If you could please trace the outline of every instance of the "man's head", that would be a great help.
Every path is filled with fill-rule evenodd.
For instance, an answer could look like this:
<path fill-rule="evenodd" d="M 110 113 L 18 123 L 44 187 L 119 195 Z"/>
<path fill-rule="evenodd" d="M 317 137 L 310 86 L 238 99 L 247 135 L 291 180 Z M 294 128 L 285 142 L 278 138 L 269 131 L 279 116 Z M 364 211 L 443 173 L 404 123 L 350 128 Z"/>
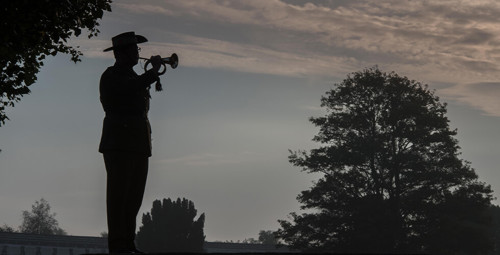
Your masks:
<path fill-rule="evenodd" d="M 138 63 L 139 57 L 139 49 L 137 45 L 136 44 L 132 44 L 132 45 L 123 46 L 113 49 L 113 52 L 117 63 L 122 64 L 126 66 L 134 66 Z"/>
<path fill-rule="evenodd" d="M 112 38 L 112 42 L 113 46 L 104 50 L 105 52 L 113 50 L 114 55 L 117 62 L 121 64 L 133 66 L 138 63 L 139 55 L 138 53 L 139 51 L 137 44 L 147 42 L 147 39 L 143 36 L 137 35 L 133 32 L 127 32 L 118 35 Z"/>

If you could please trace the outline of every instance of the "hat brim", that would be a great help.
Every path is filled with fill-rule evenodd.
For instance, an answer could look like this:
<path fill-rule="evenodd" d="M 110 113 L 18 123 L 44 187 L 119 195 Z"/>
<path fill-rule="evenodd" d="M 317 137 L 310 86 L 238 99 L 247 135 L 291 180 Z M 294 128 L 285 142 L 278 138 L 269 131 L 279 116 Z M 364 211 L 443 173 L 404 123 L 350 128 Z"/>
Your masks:
<path fill-rule="evenodd" d="M 137 42 L 136 44 L 143 43 L 148 41 L 144 36 L 140 35 L 135 35 Z M 116 48 L 114 47 L 110 47 L 105 49 L 104 48 L 103 52 L 107 52 L 112 50 Z M 120 45 L 123 46 L 125 45 Z"/>

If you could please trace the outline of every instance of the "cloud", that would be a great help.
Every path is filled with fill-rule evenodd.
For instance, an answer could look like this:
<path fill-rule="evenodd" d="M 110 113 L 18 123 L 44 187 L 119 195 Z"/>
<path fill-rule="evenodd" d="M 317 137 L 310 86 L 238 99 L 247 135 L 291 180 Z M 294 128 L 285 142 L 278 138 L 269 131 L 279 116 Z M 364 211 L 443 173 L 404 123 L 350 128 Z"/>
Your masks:
<path fill-rule="evenodd" d="M 210 39 L 186 35 L 174 34 L 170 34 L 169 38 L 175 38 L 182 42 L 178 43 L 150 42 L 142 47 L 141 55 L 148 56 L 159 54 L 164 54 L 168 55 L 175 51 L 179 56 L 181 66 L 192 67 L 199 67 L 213 69 L 221 69 L 244 72 L 291 76 L 332 75 L 330 74 L 343 75 L 353 69 L 357 62 L 353 58 L 330 56 L 323 56 L 319 55 L 314 57 L 268 49 L 257 45 L 236 43 L 220 40 Z M 73 45 L 81 45 L 81 49 L 86 57 L 94 57 L 111 58 L 114 56 L 110 53 L 103 53 L 102 49 L 108 47 L 109 42 L 101 40 L 73 40 Z"/>
<path fill-rule="evenodd" d="M 458 85 L 438 91 L 445 96 L 445 98 L 451 99 L 473 106 L 478 109 L 482 110 L 486 115 L 500 117 L 500 82 L 481 82 L 477 83 L 463 84 Z"/>
<path fill-rule="evenodd" d="M 439 83 L 464 84 L 477 84 L 483 82 L 495 82 L 498 78 L 500 56 L 499 45 L 500 26 L 498 18 L 500 14 L 500 2 L 492 0 L 468 1 L 443 0 L 437 1 L 388 0 L 380 1 L 292 1 L 268 0 L 234 1 L 217 0 L 211 1 L 146 1 L 138 4 L 134 1 L 121 1 L 115 7 L 125 10 L 140 20 L 156 15 L 166 23 L 148 23 L 153 34 L 163 35 L 150 44 L 162 52 L 177 51 L 184 66 L 231 70 L 245 72 L 301 77 L 322 76 L 338 78 L 367 67 L 377 65 L 385 71 L 393 71 L 428 84 Z M 460 102 L 475 102 L 476 97 L 466 91 L 469 85 L 457 85 L 452 92 L 451 88 L 446 91 L 455 98 L 462 98 Z M 93 57 L 103 57 L 102 53 L 89 49 L 87 55 Z M 491 109 L 492 105 L 479 107 L 485 101 L 473 104 L 481 109 Z M 165 32 L 165 24 L 174 24 L 169 32 Z"/>
<path fill-rule="evenodd" d="M 72 38 L 68 43 L 72 46 L 78 48 L 84 55 L 84 57 L 93 58 L 112 58 L 114 57 L 112 52 L 103 52 L 103 50 L 111 46 L 112 46 L 111 41 L 100 39 L 88 39 L 76 38 Z"/>
<path fill-rule="evenodd" d="M 134 3 L 116 3 L 116 7 L 123 9 L 124 9 L 138 13 L 147 14 L 159 14 L 172 16 L 176 13 L 172 11 L 157 4 L 150 4 L 144 3 L 140 4 Z"/>
<path fill-rule="evenodd" d="M 349 4 L 339 5 L 303 1 L 300 5 L 277 0 L 231 1 L 191 1 L 152 2 L 148 5 L 138 6 L 134 3 L 123 3 L 118 6 L 134 13 L 159 13 L 173 19 L 180 18 L 189 19 L 200 26 L 207 23 L 213 26 L 238 27 L 244 26 L 252 36 L 248 36 L 248 45 L 243 45 L 239 48 L 232 45 L 228 49 L 244 51 L 250 45 L 259 47 L 252 52 L 266 53 L 267 59 L 281 57 L 285 60 L 310 58 L 333 63 L 330 69 L 325 68 L 308 74 L 329 73 L 337 68 L 348 69 L 337 64 L 347 59 L 354 60 L 355 66 L 349 64 L 345 67 L 362 68 L 376 64 L 395 67 L 404 72 L 413 72 L 430 73 L 431 78 L 441 81 L 450 81 L 456 72 L 468 72 L 476 78 L 478 70 L 485 68 L 489 71 L 497 70 L 493 56 L 484 53 L 496 47 L 495 40 L 500 31 L 496 17 L 500 14 L 500 5 L 494 1 L 414 1 L 389 0 L 385 1 L 353 1 Z M 222 35 L 206 38 L 205 46 L 221 43 L 218 52 L 211 52 L 225 59 L 230 57 L 224 56 L 224 42 L 239 44 Z M 248 67 L 254 72 L 261 72 L 241 63 L 242 58 L 233 58 L 232 63 L 237 62 L 239 67 Z M 274 68 L 277 74 L 291 73 Z M 186 33 L 194 38 L 199 35 Z"/>
<path fill-rule="evenodd" d="M 482 30 L 482 29 L 473 28 L 466 34 L 461 37 L 457 42 L 462 44 L 475 45 L 487 44 L 488 43 L 493 39 L 495 38 L 494 34 L 490 32 Z"/>

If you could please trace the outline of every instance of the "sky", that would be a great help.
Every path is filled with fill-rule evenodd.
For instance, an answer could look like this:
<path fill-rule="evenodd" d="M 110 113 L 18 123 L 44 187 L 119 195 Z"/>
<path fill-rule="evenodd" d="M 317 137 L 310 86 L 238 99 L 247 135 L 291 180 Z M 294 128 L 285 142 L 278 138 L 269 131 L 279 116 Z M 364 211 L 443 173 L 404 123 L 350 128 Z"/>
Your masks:
<path fill-rule="evenodd" d="M 140 227 L 142 213 L 150 211 L 153 200 L 167 198 L 186 198 L 194 202 L 199 214 L 206 213 L 205 232 L 207 241 L 241 240 L 258 237 L 259 230 L 278 230 L 278 220 L 287 218 L 289 213 L 301 211 L 295 196 L 313 185 L 319 176 L 305 173 L 288 162 L 289 150 L 308 150 L 320 146 L 311 140 L 318 131 L 307 119 L 326 114 L 320 106 L 320 97 L 353 72 L 376 66 L 384 72 L 393 72 L 428 85 L 447 105 L 451 128 L 457 128 L 462 159 L 469 161 L 481 180 L 492 186 L 496 198 L 500 193 L 499 150 L 500 102 L 500 2 L 492 0 L 451 1 L 357 0 L 319 1 L 287 0 L 217 1 L 212 0 L 144 1 L 121 0 L 112 3 L 112 12 L 106 12 L 99 25 L 100 35 L 90 39 L 84 35 L 69 41 L 83 52 L 82 62 L 76 64 L 70 61 L 70 56 L 62 54 L 46 59 L 31 93 L 6 112 L 10 119 L 0 131 L 0 223 L 17 228 L 22 222 L 21 213 L 43 197 L 48 201 L 61 227 L 71 235 L 98 236 L 106 229 L 105 194 L 106 175 L 102 156 L 98 151 L 104 113 L 99 102 L 98 85 L 101 73 L 115 62 L 111 53 L 101 51 L 111 45 L 111 37 L 132 30 L 150 40 L 141 45 L 141 56 L 178 54 L 180 60 L 178 69 L 169 69 L 161 79 L 165 91 L 153 92 L 149 117 L 152 124 L 153 148 L 146 190 L 138 221 Z M 143 73 L 139 64 L 134 70 Z"/>

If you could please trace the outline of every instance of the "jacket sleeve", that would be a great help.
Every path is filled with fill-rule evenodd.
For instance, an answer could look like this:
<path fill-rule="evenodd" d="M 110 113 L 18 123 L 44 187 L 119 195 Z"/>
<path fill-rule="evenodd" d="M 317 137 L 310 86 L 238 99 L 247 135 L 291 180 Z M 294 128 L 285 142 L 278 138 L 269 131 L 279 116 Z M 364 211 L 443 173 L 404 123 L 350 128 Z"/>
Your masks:
<path fill-rule="evenodd" d="M 116 69 L 111 71 L 107 74 L 104 74 L 101 79 L 101 84 L 106 86 L 109 89 L 118 94 L 123 93 L 134 92 L 138 90 L 142 90 L 154 82 L 156 82 L 159 76 L 152 70 L 147 71 L 141 75 L 132 74 L 128 73 L 122 73 L 122 71 Z"/>
<path fill-rule="evenodd" d="M 150 71 L 147 71 L 141 75 L 128 79 L 123 84 L 126 89 L 142 89 L 147 86 L 148 86 L 154 82 L 156 82 L 158 78 L 158 75 L 152 70 L 148 70 Z"/>

